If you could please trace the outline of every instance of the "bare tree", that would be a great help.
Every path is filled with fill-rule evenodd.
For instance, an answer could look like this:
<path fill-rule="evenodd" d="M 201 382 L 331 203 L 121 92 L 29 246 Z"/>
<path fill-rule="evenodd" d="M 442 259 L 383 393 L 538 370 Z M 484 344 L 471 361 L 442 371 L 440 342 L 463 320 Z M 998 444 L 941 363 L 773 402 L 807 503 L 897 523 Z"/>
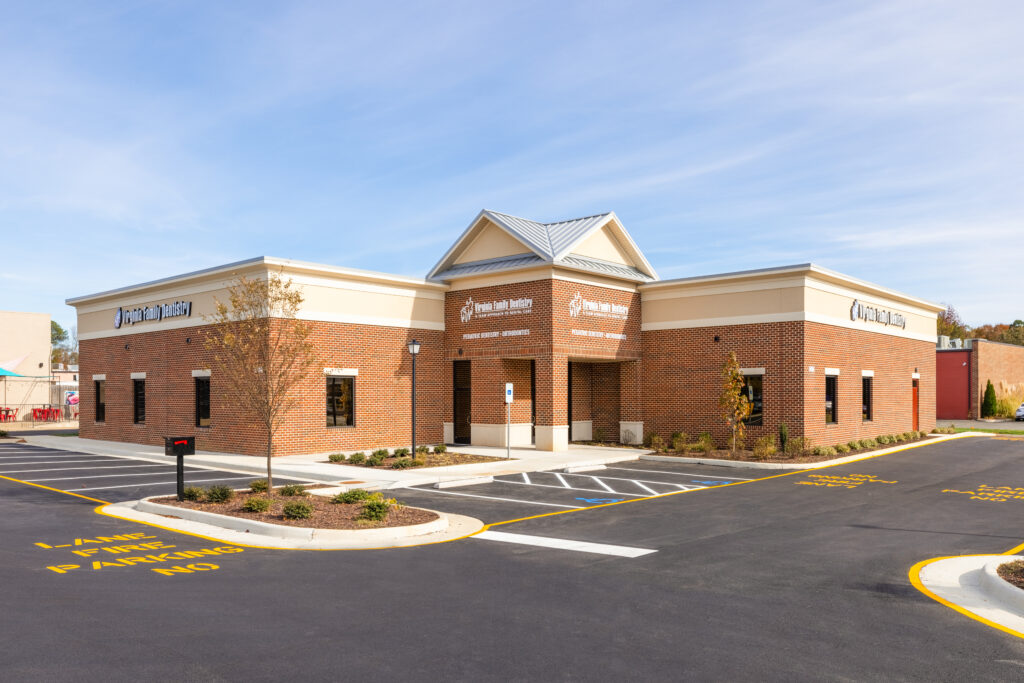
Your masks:
<path fill-rule="evenodd" d="M 728 423 L 732 431 L 731 450 L 735 454 L 738 439 L 742 440 L 745 434 L 744 421 L 750 414 L 752 407 L 748 399 L 742 391 L 744 382 L 735 352 L 730 351 L 722 372 L 723 378 L 723 389 L 720 399 L 720 406 L 723 412 L 723 416 Z"/>
<path fill-rule="evenodd" d="M 267 477 L 268 487 L 272 488 L 272 455 L 274 438 L 286 414 L 297 405 L 299 398 L 294 390 L 306 380 L 316 363 L 309 325 L 296 318 L 303 299 L 301 292 L 292 288 L 292 282 L 273 272 L 265 279 L 239 276 L 228 286 L 228 302 L 217 300 L 215 313 L 205 319 L 215 326 L 206 339 L 206 347 L 212 354 L 214 379 L 223 390 L 236 398 L 242 408 L 262 426 L 266 439 Z"/>

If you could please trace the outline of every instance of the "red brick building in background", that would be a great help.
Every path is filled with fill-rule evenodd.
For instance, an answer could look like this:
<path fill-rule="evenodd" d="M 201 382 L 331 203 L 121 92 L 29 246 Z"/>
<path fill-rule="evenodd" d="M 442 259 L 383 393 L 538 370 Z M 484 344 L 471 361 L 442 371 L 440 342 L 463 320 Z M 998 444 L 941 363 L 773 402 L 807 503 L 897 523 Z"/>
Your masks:
<path fill-rule="evenodd" d="M 729 431 L 718 410 L 722 367 L 730 350 L 736 352 L 755 411 L 747 431 L 751 440 L 787 424 L 790 432 L 826 445 L 912 429 L 932 429 L 935 419 L 935 337 L 937 305 L 810 264 L 662 281 L 613 213 L 554 223 L 541 223 L 485 210 L 476 217 L 424 280 L 265 257 L 68 300 L 78 311 L 81 386 L 80 436 L 159 445 L 165 436 L 194 433 L 199 449 L 256 454 L 263 448 L 259 431 L 218 384 L 202 341 L 212 331 L 205 319 L 236 276 L 263 277 L 278 271 L 304 292 L 300 318 L 311 322 L 323 372 L 299 388 L 300 401 L 275 441 L 276 454 L 361 450 L 409 444 L 411 433 L 411 339 L 420 341 L 416 380 L 417 443 L 445 443 L 565 449 L 571 441 L 611 440 L 637 444 L 650 434 L 709 432 L 721 444 Z M 507 426 L 504 398 L 506 382 L 515 388 Z"/>
<path fill-rule="evenodd" d="M 1024 393 L 1024 347 L 981 339 L 970 339 L 951 347 L 947 338 L 940 337 L 936 352 L 937 400 L 937 418 L 951 420 L 981 419 L 981 406 L 987 384 L 991 380 L 998 397 L 1012 397 L 1020 401 Z"/>

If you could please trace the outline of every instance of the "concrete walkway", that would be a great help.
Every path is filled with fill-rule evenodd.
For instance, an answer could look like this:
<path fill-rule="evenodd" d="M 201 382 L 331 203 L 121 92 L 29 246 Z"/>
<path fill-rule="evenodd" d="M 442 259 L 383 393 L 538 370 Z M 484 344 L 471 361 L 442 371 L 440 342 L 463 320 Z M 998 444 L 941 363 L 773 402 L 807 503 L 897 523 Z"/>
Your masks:
<path fill-rule="evenodd" d="M 1012 419 L 1002 418 L 997 419 L 985 420 L 973 420 L 969 419 L 959 420 L 937 420 L 937 427 L 949 427 L 954 426 L 958 428 L 981 430 L 995 429 L 1018 430 L 1024 431 L 1024 422 L 1017 422 Z"/>
<path fill-rule="evenodd" d="M 470 446 L 458 446 L 457 452 L 492 457 L 493 461 L 488 462 L 421 469 L 396 470 L 371 468 L 330 463 L 324 454 L 280 456 L 273 459 L 273 471 L 275 475 L 323 483 L 342 484 L 350 488 L 388 489 L 427 484 L 448 483 L 507 474 L 596 465 L 632 460 L 651 451 L 640 449 L 586 446 L 571 446 L 568 450 L 555 452 L 539 451 L 531 447 L 511 449 L 511 459 L 505 459 L 505 448 Z M 175 462 L 175 458 L 164 455 L 162 447 L 70 437 L 18 434 L 30 444 L 43 447 L 165 463 Z M 265 458 L 197 450 L 196 456 L 186 456 L 186 462 L 191 465 L 205 466 L 257 476 L 265 476 L 266 469 Z"/>

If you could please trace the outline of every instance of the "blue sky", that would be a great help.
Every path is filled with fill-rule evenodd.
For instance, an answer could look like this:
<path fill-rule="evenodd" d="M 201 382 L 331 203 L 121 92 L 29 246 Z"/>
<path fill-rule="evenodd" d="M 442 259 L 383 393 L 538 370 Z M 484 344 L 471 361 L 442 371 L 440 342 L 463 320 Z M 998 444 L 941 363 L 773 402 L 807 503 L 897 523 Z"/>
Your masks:
<path fill-rule="evenodd" d="M 602 2 L 430 3 L 250 2 L 179 2 L 25 3 L 5 6 L 0 23 L 0 286 L 5 294 L 0 309 L 46 311 L 67 326 L 75 319 L 63 299 L 264 254 L 422 277 L 482 207 L 547 221 L 614 210 L 664 279 L 809 261 L 932 300 L 952 302 L 971 325 L 1024 318 L 1019 296 L 1024 232 L 1024 2 Z"/>

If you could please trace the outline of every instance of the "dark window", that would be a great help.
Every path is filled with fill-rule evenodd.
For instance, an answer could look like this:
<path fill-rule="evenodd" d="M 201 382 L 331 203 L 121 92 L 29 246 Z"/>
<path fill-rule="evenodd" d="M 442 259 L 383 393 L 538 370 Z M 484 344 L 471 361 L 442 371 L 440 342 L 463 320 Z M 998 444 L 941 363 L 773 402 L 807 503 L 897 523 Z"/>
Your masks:
<path fill-rule="evenodd" d="M 201 427 L 210 427 L 210 377 L 195 377 L 195 408 L 196 426 Z"/>
<path fill-rule="evenodd" d="M 98 380 L 94 382 L 95 388 L 95 422 L 105 422 L 105 380 Z"/>
<path fill-rule="evenodd" d="M 135 423 L 145 423 L 145 380 L 133 380 L 133 418 Z"/>
<path fill-rule="evenodd" d="M 354 426 L 354 377 L 327 377 L 326 382 L 326 423 L 327 427 L 342 426 Z"/>
<path fill-rule="evenodd" d="M 873 418 L 872 396 L 873 378 L 869 377 L 862 377 L 862 421 L 871 421 Z"/>
<path fill-rule="evenodd" d="M 837 412 L 838 376 L 825 376 L 825 423 L 836 423 L 838 418 Z"/>
<path fill-rule="evenodd" d="M 759 426 L 763 424 L 763 375 L 744 375 L 743 379 L 744 383 L 742 391 L 751 405 L 751 410 L 750 414 L 744 423 L 751 426 Z"/>

